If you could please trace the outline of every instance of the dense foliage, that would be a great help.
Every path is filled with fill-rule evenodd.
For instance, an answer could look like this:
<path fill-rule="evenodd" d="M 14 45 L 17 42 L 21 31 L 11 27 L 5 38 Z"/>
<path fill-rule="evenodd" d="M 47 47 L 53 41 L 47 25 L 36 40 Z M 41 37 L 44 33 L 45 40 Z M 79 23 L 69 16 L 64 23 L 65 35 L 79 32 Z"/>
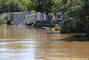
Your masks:
<path fill-rule="evenodd" d="M 43 12 L 48 13 L 51 11 L 51 6 L 53 6 L 53 3 L 52 2 L 54 1 L 50 0 L 0 0 L 0 13 L 9 12 L 15 12 L 27 10 L 29 11 L 34 10 L 39 12 Z"/>
<path fill-rule="evenodd" d="M 62 24 L 60 26 L 61 28 L 60 29 L 62 33 L 87 33 L 87 29 L 89 25 L 87 26 L 86 25 L 83 21 L 82 23 L 81 20 L 64 20 Z M 89 24 L 89 22 L 87 23 Z"/>
<path fill-rule="evenodd" d="M 20 0 L 0 0 L 0 13 L 13 12 L 24 11 L 26 9 L 25 5 L 22 4 L 22 0 L 20 3 Z"/>
<path fill-rule="evenodd" d="M 64 14 L 66 17 L 69 18 L 69 19 L 66 20 L 65 18 L 64 22 L 61 24 L 61 32 L 65 32 L 65 33 L 74 33 L 74 32 L 79 32 L 80 33 L 80 32 L 88 32 L 89 29 L 89 12 L 88 12 L 89 11 L 89 8 L 88 7 L 89 7 L 89 0 L 60 0 L 61 2 L 58 3 L 58 4 L 61 4 L 61 8 L 59 8 L 59 10 L 56 11 L 60 11 L 65 14 Z M 55 5 L 56 8 L 58 8 L 59 6 L 58 5 Z M 64 4 L 64 1 L 65 1 L 65 4 Z M 72 18 L 70 19 L 70 18 Z"/>
<path fill-rule="evenodd" d="M 3 15 L 5 16 L 0 16 L 0 25 L 5 24 L 6 24 L 8 15 Z"/>

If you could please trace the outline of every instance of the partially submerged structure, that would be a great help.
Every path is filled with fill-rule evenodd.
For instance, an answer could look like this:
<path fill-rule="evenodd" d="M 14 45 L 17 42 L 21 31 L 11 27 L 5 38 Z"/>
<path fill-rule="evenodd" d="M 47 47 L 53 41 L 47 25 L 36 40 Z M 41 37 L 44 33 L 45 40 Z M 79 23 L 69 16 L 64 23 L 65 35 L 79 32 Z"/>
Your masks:
<path fill-rule="evenodd" d="M 11 23 L 11 24 L 16 25 L 25 25 L 26 24 L 25 19 L 25 15 L 29 14 L 29 12 L 28 11 L 24 11 L 24 12 L 15 18 L 13 20 Z"/>
<path fill-rule="evenodd" d="M 23 25 L 33 23 L 36 21 L 46 21 L 46 14 L 38 12 L 36 13 L 31 13 L 27 11 L 23 11 L 25 12 L 19 12 L 7 13 L 9 14 L 8 19 L 9 24 L 16 25 Z"/>
<path fill-rule="evenodd" d="M 41 13 L 39 12 L 35 13 L 31 13 L 27 11 L 23 11 L 25 12 L 17 12 L 9 13 L 8 22 L 9 20 L 10 24 L 15 25 L 22 25 L 34 23 L 36 21 L 46 21 L 47 19 L 46 20 L 47 17 L 45 13 Z"/>
<path fill-rule="evenodd" d="M 35 13 L 29 14 L 25 16 L 26 18 L 26 23 L 29 24 L 30 24 L 36 21 L 46 21 L 47 20 L 46 17 L 47 17 L 46 14 L 38 12 L 39 13 Z"/>
<path fill-rule="evenodd" d="M 9 14 L 8 21 L 13 25 L 20 25 L 31 24 L 35 22 L 36 21 L 47 21 L 47 15 L 44 13 L 36 12 L 38 13 L 31 13 L 27 11 L 23 11 L 25 12 L 14 12 Z M 52 22 L 55 21 L 59 20 L 63 20 L 64 17 L 62 13 L 57 13 L 55 14 L 54 14 L 51 20 Z"/>
<path fill-rule="evenodd" d="M 24 12 L 14 12 L 12 13 L 7 13 L 9 14 L 8 18 L 8 22 L 6 23 L 10 24 L 12 24 L 10 23 Z"/>

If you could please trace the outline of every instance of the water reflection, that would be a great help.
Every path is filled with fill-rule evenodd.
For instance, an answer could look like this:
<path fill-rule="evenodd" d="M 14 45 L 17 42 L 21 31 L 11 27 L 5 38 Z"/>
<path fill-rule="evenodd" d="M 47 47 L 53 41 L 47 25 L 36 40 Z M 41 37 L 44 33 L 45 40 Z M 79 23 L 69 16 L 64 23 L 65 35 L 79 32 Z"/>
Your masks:
<path fill-rule="evenodd" d="M 47 29 L 48 30 L 40 29 L 34 29 L 30 28 L 27 26 L 0 26 L 0 60 L 52 60 L 52 58 L 67 58 L 65 57 L 70 58 L 89 58 L 88 55 L 89 57 L 89 42 L 76 42 L 78 41 L 70 42 L 66 42 L 63 40 L 60 39 L 64 39 L 69 38 L 75 36 L 72 34 L 60 34 L 57 32 Z"/>
<path fill-rule="evenodd" d="M 85 35 L 73 35 L 73 36 L 60 39 L 54 39 L 51 41 L 62 41 L 71 42 L 75 41 L 84 42 L 89 42 L 89 38 L 85 37 Z M 61 33 L 61 35 L 62 35 L 62 34 Z"/>

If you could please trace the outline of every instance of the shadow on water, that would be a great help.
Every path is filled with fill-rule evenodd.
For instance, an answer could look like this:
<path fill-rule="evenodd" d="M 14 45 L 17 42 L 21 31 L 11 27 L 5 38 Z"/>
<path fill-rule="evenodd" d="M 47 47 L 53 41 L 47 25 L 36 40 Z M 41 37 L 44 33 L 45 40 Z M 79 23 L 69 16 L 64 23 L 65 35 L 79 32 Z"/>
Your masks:
<path fill-rule="evenodd" d="M 76 41 L 82 42 L 86 41 L 84 42 L 88 41 L 89 43 L 89 39 L 85 37 L 79 35 L 75 35 L 72 37 L 61 39 L 55 39 L 51 41 L 62 41 L 71 42 Z"/>
<path fill-rule="evenodd" d="M 61 36 L 60 39 L 54 39 L 52 41 L 66 41 L 67 42 L 79 41 L 79 42 L 89 42 L 89 38 L 86 37 L 86 33 L 70 33 L 70 36 L 73 35 L 72 37 L 62 38 L 61 37 L 63 37 L 63 35 L 67 35 L 67 33 L 64 34 L 59 32 L 50 32 L 45 34 L 60 34 Z M 63 35 L 62 35 L 63 34 Z"/>
<path fill-rule="evenodd" d="M 48 32 L 50 33 L 45 33 L 48 34 L 60 34 L 60 32 Z"/>

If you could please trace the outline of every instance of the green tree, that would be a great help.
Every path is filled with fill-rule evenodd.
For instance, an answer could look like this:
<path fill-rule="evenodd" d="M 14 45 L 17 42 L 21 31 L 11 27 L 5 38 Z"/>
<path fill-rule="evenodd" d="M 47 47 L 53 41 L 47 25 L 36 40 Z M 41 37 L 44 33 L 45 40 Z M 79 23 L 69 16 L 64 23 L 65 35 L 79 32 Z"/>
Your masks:
<path fill-rule="evenodd" d="M 37 0 L 36 4 L 37 4 L 36 10 L 40 12 L 43 12 L 47 14 L 47 16 L 49 12 L 50 14 L 51 10 L 51 9 L 53 5 L 53 0 Z"/>
<path fill-rule="evenodd" d="M 71 26 L 72 29 L 70 29 L 70 28 L 68 24 L 68 27 L 67 25 L 65 26 L 66 25 L 64 24 L 63 23 L 64 26 L 61 27 L 64 27 L 65 29 L 66 26 L 67 28 L 68 32 L 70 30 L 72 30 L 70 31 L 74 30 L 75 32 L 79 32 L 79 29 L 82 33 L 82 31 L 85 32 L 83 31 L 88 32 L 89 32 L 89 11 L 88 13 L 89 9 L 88 6 L 89 8 L 89 0 L 67 0 L 67 4 L 65 4 L 66 9 L 65 8 L 62 8 L 66 10 L 65 11 L 64 11 L 67 17 L 68 16 L 70 19 L 71 17 L 73 21 L 71 21 L 67 20 L 70 22 L 67 22 L 66 20 L 64 23 L 70 24 L 71 23 L 72 28 Z M 76 30 L 74 28 L 75 26 Z M 62 4 L 61 2 L 60 4 Z M 63 7 L 63 5 L 61 6 Z M 59 11 L 61 11 L 60 9 Z M 77 28 L 76 29 L 76 27 L 77 27 Z"/>
<path fill-rule="evenodd" d="M 15 12 L 22 11 L 26 10 L 25 5 L 21 4 L 23 3 L 18 0 L 0 0 L 0 13 L 9 12 Z"/>
<path fill-rule="evenodd" d="M 6 4 L 7 0 L 0 0 L 0 13 L 3 13 L 8 11 L 8 5 L 7 2 Z"/>

